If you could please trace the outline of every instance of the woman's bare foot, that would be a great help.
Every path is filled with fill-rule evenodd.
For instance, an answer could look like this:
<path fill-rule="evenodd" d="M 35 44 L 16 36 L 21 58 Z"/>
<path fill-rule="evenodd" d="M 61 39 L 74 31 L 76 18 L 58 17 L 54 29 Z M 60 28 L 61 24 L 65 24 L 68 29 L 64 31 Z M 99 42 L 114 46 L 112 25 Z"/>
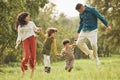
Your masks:
<path fill-rule="evenodd" d="M 21 78 L 25 77 L 24 76 L 24 71 L 22 71 L 21 74 Z"/>
<path fill-rule="evenodd" d="M 32 78 L 34 73 L 34 69 L 32 69 L 30 76 L 30 78 Z"/>

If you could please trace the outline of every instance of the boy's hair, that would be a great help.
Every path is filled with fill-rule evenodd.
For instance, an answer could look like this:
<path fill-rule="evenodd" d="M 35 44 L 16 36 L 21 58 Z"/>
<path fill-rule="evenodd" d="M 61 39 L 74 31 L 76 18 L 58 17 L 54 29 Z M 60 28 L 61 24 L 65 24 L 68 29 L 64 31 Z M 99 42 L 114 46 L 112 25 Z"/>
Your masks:
<path fill-rule="evenodd" d="M 46 31 L 48 35 L 48 37 L 50 37 L 52 33 L 58 32 L 57 31 L 57 29 L 55 28 L 48 28 Z"/>
<path fill-rule="evenodd" d="M 67 45 L 65 44 L 70 43 L 70 40 L 69 39 L 65 39 L 62 41 L 63 45 Z"/>
<path fill-rule="evenodd" d="M 75 8 L 76 10 L 80 9 L 83 5 L 84 4 L 78 3 Z"/>

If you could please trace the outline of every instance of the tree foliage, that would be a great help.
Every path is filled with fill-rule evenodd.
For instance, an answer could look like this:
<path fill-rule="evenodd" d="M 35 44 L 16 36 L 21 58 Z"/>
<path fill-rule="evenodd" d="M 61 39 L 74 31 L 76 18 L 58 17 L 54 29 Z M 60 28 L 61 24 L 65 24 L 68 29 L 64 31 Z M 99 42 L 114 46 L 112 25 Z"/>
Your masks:
<path fill-rule="evenodd" d="M 15 25 L 14 25 L 17 15 L 21 12 L 28 12 L 32 14 L 32 18 L 36 18 L 33 16 L 37 15 L 38 12 L 40 7 L 44 7 L 44 5 L 49 1 L 47 0 L 0 0 L 0 63 L 3 63 L 5 59 L 5 56 L 9 55 L 11 53 L 15 54 L 13 55 L 18 55 L 14 49 L 14 47 L 16 39 L 17 33 L 14 28 Z M 32 7 L 29 6 L 32 5 Z"/>

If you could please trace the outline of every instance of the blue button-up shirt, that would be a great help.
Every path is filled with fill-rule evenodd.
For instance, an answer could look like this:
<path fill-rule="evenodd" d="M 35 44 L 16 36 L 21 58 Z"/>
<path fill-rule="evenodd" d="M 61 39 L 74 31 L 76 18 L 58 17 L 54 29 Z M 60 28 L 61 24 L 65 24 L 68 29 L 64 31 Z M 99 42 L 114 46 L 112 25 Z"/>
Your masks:
<path fill-rule="evenodd" d="M 97 17 L 99 19 L 100 19 L 105 26 L 108 26 L 108 23 L 104 17 L 94 8 L 89 7 L 85 6 L 86 7 L 84 12 L 82 13 L 80 13 L 80 21 L 79 28 L 77 32 L 80 33 L 81 30 L 86 31 L 91 31 L 95 29 L 97 29 L 98 23 Z"/>

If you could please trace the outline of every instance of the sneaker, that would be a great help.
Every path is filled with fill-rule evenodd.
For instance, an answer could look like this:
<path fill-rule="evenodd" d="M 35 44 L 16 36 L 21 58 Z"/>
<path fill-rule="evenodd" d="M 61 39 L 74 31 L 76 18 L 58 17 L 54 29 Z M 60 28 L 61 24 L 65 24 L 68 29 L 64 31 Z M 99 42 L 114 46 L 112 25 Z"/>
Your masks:
<path fill-rule="evenodd" d="M 44 70 L 46 73 L 48 71 L 48 67 L 45 67 Z"/>
<path fill-rule="evenodd" d="M 49 66 L 47 69 L 47 73 L 50 73 L 51 69 Z"/>
<path fill-rule="evenodd" d="M 90 50 L 90 52 L 89 57 L 93 60 L 94 59 L 93 54 L 93 50 Z"/>
<path fill-rule="evenodd" d="M 99 58 L 96 58 L 95 61 L 97 66 L 101 64 L 100 63 Z"/>

